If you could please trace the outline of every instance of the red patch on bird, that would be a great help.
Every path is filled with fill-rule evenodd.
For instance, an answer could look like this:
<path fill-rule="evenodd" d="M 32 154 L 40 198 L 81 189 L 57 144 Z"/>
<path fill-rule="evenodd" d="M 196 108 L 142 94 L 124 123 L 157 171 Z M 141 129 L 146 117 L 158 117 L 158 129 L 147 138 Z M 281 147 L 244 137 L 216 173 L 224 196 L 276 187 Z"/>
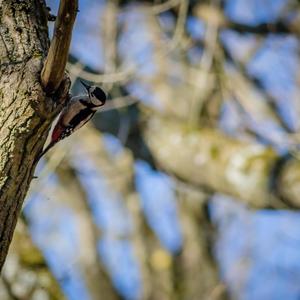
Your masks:
<path fill-rule="evenodd" d="M 63 125 L 62 127 L 59 123 L 57 124 L 56 125 L 52 133 L 52 137 L 50 138 L 52 138 L 51 142 L 56 142 L 60 140 L 62 133 L 64 130 Z"/>

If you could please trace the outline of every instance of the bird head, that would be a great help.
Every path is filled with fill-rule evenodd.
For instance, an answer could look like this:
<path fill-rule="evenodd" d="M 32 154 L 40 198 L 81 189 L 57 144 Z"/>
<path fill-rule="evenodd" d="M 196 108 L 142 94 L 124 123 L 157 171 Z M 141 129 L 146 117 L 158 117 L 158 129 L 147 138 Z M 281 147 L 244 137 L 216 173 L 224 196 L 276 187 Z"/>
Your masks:
<path fill-rule="evenodd" d="M 80 80 L 81 84 L 85 87 L 88 93 L 90 99 L 93 104 L 97 106 L 101 106 L 105 104 L 107 97 L 105 92 L 100 88 L 96 86 L 91 86 Z"/>

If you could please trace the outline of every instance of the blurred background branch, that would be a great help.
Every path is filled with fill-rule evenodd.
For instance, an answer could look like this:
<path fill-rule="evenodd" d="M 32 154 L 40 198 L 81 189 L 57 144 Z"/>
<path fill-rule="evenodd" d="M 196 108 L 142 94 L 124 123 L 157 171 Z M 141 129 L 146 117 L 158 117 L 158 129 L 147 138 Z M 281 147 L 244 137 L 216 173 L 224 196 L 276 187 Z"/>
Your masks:
<path fill-rule="evenodd" d="M 275 299 L 280 295 L 286 299 L 299 299 L 300 261 L 299 206 L 300 180 L 299 147 L 299 5 L 298 1 L 213 0 L 209 1 L 176 0 L 135 2 L 123 0 L 81 2 L 67 69 L 72 81 L 72 94 L 82 93 L 79 78 L 100 85 L 109 93 L 109 100 L 89 125 L 55 147 L 41 164 L 38 176 L 23 212 L 32 238 L 40 249 L 67 299 L 189 300 L 208 299 Z M 5 288 L 14 297 L 9 283 Z M 48 4 L 57 8 L 57 0 Z"/>

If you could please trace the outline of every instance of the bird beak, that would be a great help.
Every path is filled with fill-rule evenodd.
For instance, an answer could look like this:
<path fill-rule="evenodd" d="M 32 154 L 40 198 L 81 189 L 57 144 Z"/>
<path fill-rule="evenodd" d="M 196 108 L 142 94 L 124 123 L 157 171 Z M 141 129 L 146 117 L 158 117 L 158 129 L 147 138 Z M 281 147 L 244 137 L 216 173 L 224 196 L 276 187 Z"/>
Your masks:
<path fill-rule="evenodd" d="M 80 79 L 81 84 L 85 87 L 88 92 L 89 92 L 90 86 L 81 80 Z"/>

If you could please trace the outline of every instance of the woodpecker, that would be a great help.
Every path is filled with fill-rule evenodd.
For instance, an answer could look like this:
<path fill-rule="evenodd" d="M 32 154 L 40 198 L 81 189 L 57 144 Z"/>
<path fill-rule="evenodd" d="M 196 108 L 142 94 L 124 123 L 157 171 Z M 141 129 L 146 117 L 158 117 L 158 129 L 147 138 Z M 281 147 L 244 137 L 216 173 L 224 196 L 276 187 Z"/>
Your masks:
<path fill-rule="evenodd" d="M 99 108 L 105 104 L 107 96 L 104 91 L 100 88 L 95 86 L 91 86 L 87 84 L 80 80 L 80 81 L 87 91 L 88 95 L 84 95 L 76 96 L 72 97 L 66 106 L 64 107 L 52 132 L 50 144 L 41 152 L 42 153 L 38 156 L 37 161 L 46 153 L 57 143 L 61 140 L 69 136 L 88 122 L 94 115 Z"/>

